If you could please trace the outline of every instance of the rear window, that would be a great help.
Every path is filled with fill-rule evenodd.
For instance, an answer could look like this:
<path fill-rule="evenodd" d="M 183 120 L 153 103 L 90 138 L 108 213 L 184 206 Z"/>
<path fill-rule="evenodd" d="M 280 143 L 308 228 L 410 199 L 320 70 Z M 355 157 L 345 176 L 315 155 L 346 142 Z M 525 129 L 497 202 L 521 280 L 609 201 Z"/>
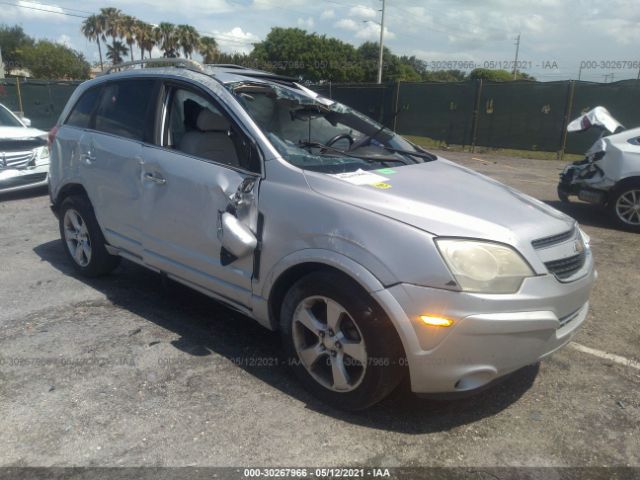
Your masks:
<path fill-rule="evenodd" d="M 82 95 L 67 118 L 66 124 L 72 126 L 83 128 L 90 128 L 91 116 L 97 103 L 100 91 L 100 87 L 96 87 L 89 90 L 82 94 Z"/>
<path fill-rule="evenodd" d="M 129 80 L 111 83 L 104 86 L 95 117 L 95 130 L 137 140 L 144 140 L 144 133 L 148 126 L 149 110 L 153 103 L 155 81 L 151 79 Z"/>

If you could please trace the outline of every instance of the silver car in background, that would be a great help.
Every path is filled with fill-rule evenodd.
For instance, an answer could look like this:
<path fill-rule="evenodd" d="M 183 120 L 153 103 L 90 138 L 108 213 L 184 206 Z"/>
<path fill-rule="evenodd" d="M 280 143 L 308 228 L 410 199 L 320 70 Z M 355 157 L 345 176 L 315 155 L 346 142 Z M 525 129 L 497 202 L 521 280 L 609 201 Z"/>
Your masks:
<path fill-rule="evenodd" d="M 5 106 L 0 103 L 0 193 L 3 193 L 37 187 L 46 186 L 49 163 L 49 151 L 47 145 L 47 132 L 30 127 L 30 123 L 28 119 L 18 117 Z"/>
<path fill-rule="evenodd" d="M 85 82 L 74 92 L 51 135 L 50 195 L 66 253 L 77 271 L 89 277 L 109 273 L 123 257 L 215 298 L 281 334 L 285 355 L 297 377 L 319 398 L 342 409 L 364 409 L 385 397 L 409 374 L 412 391 L 425 395 L 474 391 L 509 373 L 536 362 L 568 343 L 587 315 L 589 295 L 596 277 L 589 241 L 574 220 L 543 203 L 484 176 L 425 151 L 358 112 L 308 90 L 289 78 L 233 66 L 204 66 L 178 60 L 176 66 L 125 70 Z"/>
<path fill-rule="evenodd" d="M 610 114 L 606 108 L 598 106 L 569 123 L 567 130 L 571 132 L 582 132 L 593 128 L 600 131 L 600 137 L 587 151 L 583 160 L 574 162 L 566 167 L 560 176 L 558 187 L 559 198 L 565 202 L 569 201 L 570 196 L 574 195 L 583 201 L 604 207 L 612 220 L 622 229 L 640 233 L 640 128 L 627 129 Z"/>

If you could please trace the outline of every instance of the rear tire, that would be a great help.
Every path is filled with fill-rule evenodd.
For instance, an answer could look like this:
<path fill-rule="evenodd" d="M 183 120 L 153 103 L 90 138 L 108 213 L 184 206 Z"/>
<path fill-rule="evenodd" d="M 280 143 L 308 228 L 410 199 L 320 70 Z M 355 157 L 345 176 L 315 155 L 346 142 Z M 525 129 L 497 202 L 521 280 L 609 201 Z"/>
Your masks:
<path fill-rule="evenodd" d="M 327 270 L 314 272 L 297 281 L 286 294 L 281 309 L 280 327 L 284 348 L 290 365 L 296 375 L 309 391 L 324 402 L 337 408 L 351 411 L 364 409 L 380 401 L 395 389 L 404 377 L 406 360 L 402 345 L 394 326 L 379 305 L 360 287 L 344 275 Z"/>
<path fill-rule="evenodd" d="M 633 232 L 640 233 L 640 179 L 633 179 L 622 182 L 611 191 L 607 206 L 608 213 L 619 228 Z"/>
<path fill-rule="evenodd" d="M 91 203 L 85 196 L 75 195 L 67 197 L 62 203 L 59 212 L 59 223 L 60 233 L 66 255 L 77 272 L 86 277 L 95 277 L 108 274 L 119 265 L 121 257 L 108 254 L 105 246 L 106 242 L 96 219 Z"/>

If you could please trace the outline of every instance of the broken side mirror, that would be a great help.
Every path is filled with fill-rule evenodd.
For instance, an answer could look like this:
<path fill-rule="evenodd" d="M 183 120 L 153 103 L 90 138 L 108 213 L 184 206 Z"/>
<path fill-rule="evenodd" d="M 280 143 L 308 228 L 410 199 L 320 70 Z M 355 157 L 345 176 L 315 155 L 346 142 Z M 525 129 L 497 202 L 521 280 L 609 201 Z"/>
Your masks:
<path fill-rule="evenodd" d="M 224 212 L 221 217 L 221 224 L 222 236 L 221 240 L 222 248 L 232 255 L 236 258 L 241 258 L 253 253 L 257 246 L 257 238 L 249 228 L 229 212 Z"/>

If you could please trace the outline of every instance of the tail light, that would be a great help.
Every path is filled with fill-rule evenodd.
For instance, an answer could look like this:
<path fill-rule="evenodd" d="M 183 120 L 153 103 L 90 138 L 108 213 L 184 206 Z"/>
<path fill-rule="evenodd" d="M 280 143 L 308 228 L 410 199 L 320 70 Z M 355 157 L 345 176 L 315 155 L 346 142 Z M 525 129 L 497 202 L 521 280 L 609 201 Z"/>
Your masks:
<path fill-rule="evenodd" d="M 58 130 L 58 126 L 55 126 L 49 131 L 48 136 L 48 146 L 51 147 L 55 140 Z"/>

